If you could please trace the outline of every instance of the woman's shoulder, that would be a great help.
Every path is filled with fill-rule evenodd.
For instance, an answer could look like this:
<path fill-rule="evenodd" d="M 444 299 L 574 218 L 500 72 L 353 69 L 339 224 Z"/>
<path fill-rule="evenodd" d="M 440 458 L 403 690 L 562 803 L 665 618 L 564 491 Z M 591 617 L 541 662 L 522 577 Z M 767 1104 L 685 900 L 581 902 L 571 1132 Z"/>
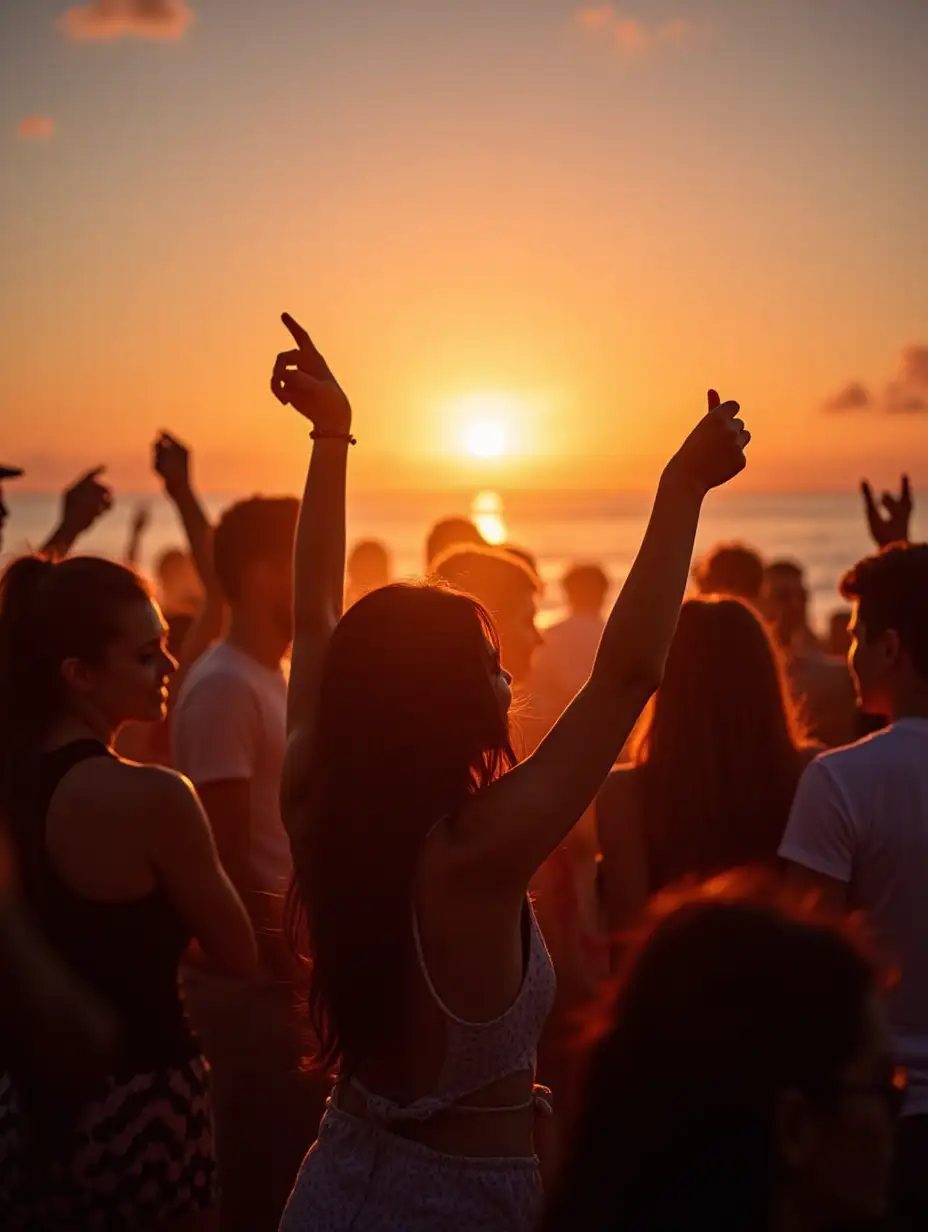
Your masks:
<path fill-rule="evenodd" d="M 194 795 L 192 786 L 182 775 L 167 767 L 137 763 L 115 756 L 103 756 L 86 759 L 75 766 L 62 782 L 58 793 L 62 804 L 74 806 L 92 805 L 95 811 L 124 811 L 129 808 L 136 817 L 160 811 L 166 806 L 180 806 Z"/>

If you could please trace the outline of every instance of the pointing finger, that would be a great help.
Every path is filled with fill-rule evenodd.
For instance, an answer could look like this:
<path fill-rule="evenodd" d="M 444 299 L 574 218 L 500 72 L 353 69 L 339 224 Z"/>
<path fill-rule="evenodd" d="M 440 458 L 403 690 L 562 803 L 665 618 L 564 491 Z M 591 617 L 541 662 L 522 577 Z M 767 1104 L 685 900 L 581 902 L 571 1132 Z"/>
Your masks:
<path fill-rule="evenodd" d="M 717 391 L 713 389 L 708 389 L 708 409 L 710 412 L 718 408 L 721 402 L 720 397 Z"/>
<path fill-rule="evenodd" d="M 910 480 L 908 474 L 903 474 L 902 479 L 902 486 L 901 495 L 902 501 L 908 505 L 911 505 L 911 491 Z"/>
<path fill-rule="evenodd" d="M 308 333 L 290 314 L 285 312 L 281 318 L 283 323 L 291 334 L 299 349 L 315 349 Z"/>

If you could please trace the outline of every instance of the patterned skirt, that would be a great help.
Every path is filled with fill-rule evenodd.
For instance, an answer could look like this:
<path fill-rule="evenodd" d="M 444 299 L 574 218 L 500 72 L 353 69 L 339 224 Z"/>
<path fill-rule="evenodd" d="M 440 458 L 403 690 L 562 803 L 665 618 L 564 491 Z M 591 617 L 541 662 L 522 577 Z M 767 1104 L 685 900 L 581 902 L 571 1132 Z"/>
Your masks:
<path fill-rule="evenodd" d="M 67 1144 L 50 1154 L 31 1150 L 19 1105 L 8 1075 L 0 1075 L 0 1207 L 5 1232 L 74 1232 L 128 1232 L 218 1205 L 217 1177 L 207 1063 L 199 1056 L 183 1066 L 137 1075 L 126 1081 L 107 1080 L 104 1091 L 84 1109 Z"/>

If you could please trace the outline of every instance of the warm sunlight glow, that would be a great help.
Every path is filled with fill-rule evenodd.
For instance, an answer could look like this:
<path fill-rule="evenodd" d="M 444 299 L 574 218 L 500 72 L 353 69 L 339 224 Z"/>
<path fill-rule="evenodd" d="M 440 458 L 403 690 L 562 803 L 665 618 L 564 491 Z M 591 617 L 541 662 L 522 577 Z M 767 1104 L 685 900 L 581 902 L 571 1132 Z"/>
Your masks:
<path fill-rule="evenodd" d="M 500 458 L 506 450 L 506 433 L 501 423 L 493 420 L 482 420 L 473 424 L 467 431 L 466 440 L 468 451 L 476 457 L 484 459 Z"/>
<path fill-rule="evenodd" d="M 471 517 L 484 539 L 491 544 L 503 544 L 509 537 L 508 528 L 505 521 L 503 501 L 497 493 L 490 491 L 482 491 L 476 494 L 471 504 Z"/>

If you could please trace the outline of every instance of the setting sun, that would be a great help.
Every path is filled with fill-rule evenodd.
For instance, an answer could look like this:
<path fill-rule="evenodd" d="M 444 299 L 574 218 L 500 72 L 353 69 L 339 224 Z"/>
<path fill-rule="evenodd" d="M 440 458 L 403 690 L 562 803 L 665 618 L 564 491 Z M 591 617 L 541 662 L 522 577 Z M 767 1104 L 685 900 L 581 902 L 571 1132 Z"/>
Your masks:
<path fill-rule="evenodd" d="M 506 450 L 506 434 L 502 424 L 493 420 L 482 420 L 475 423 L 467 430 L 466 441 L 468 451 L 476 457 L 487 459 L 502 457 Z"/>

